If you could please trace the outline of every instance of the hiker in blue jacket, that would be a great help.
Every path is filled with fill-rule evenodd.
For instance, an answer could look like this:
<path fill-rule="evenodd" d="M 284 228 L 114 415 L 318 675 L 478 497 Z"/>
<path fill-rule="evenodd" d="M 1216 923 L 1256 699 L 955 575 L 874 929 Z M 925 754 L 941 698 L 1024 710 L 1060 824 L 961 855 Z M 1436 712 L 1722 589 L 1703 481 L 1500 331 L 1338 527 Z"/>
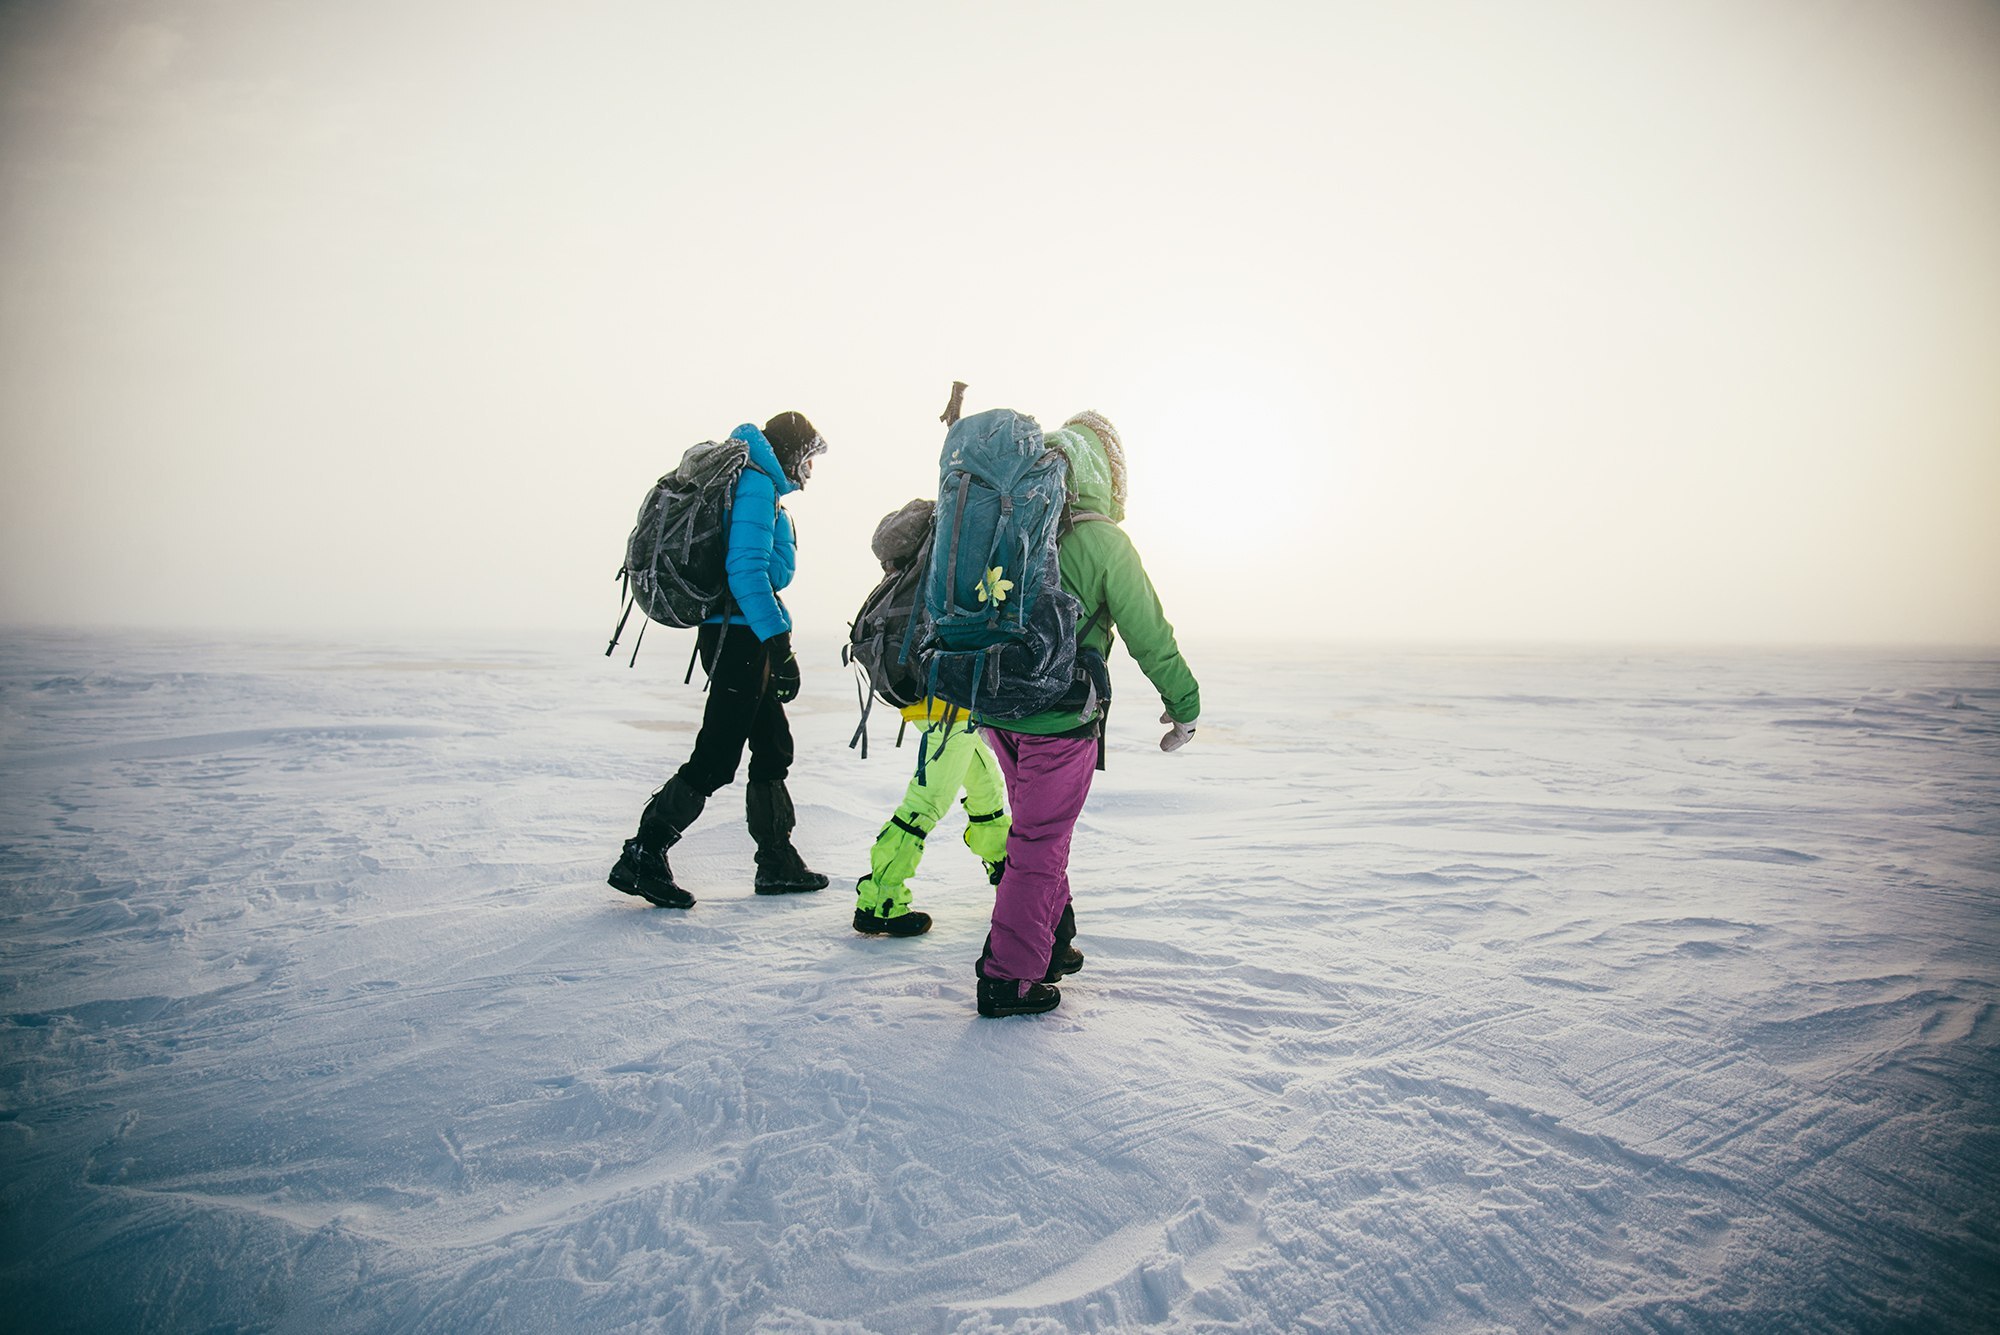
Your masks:
<path fill-rule="evenodd" d="M 748 460 L 734 488 L 725 565 L 730 603 L 697 630 L 697 648 L 710 679 L 702 723 L 690 758 L 650 799 L 608 878 L 610 886 L 664 907 L 689 908 L 695 898 L 675 882 L 666 853 L 701 813 L 709 796 L 733 782 L 747 743 L 750 754 L 745 814 L 756 846 L 754 892 L 772 894 L 820 890 L 829 880 L 808 868 L 789 838 L 797 820 L 785 782 L 795 752 L 783 706 L 798 694 L 801 674 L 791 646 L 791 619 L 779 595 L 794 576 L 796 552 L 794 532 L 781 498 L 804 487 L 826 444 L 803 414 L 785 411 L 759 428 L 746 423 L 731 434 L 748 446 Z"/>

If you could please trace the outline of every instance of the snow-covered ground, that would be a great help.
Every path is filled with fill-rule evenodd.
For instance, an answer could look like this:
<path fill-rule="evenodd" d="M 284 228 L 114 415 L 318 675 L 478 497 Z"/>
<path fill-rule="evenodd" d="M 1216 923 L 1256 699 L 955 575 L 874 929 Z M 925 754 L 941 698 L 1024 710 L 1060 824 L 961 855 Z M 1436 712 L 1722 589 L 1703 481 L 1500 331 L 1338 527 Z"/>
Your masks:
<path fill-rule="evenodd" d="M 1085 966 L 1047 1017 L 980 1021 L 971 982 L 991 895 L 948 821 L 917 892 L 938 926 L 915 941 L 864 939 L 848 930 L 852 879 L 907 775 L 879 714 L 872 758 L 850 751 L 852 685 L 820 645 L 796 716 L 801 847 L 837 884 L 817 897 L 754 898 L 739 796 L 724 793 L 674 856 L 698 908 L 654 911 L 601 882 L 644 797 L 684 755 L 702 696 L 680 682 L 688 638 L 655 631 L 634 671 L 573 644 L 342 646 L 13 633 L 0 642 L 0 1307 L 13 1330 L 555 1331 L 1586 1330 L 1985 1330 L 2000 1302 L 2000 663 L 1951 654 L 1194 652 L 1208 712 L 1193 746 L 1162 757 L 1142 677 L 1121 655 L 1113 743 L 1073 854 Z"/>

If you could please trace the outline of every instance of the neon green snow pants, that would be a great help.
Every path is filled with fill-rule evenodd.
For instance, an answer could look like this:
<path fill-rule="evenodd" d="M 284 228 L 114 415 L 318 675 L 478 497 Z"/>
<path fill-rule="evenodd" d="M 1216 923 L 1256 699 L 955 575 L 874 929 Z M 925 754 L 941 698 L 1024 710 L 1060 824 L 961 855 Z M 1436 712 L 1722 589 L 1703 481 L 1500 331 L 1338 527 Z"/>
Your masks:
<path fill-rule="evenodd" d="M 882 829 L 870 852 L 871 871 L 857 885 L 857 908 L 888 918 L 908 911 L 911 894 L 907 881 L 916 871 L 924 851 L 925 840 L 963 788 L 968 824 L 963 836 L 965 844 L 991 868 L 1004 859 L 1010 821 L 1005 812 L 1005 784 L 994 755 L 981 736 L 960 726 L 952 729 L 942 750 L 928 755 L 921 779 L 913 777 L 895 814 Z M 933 727 L 918 730 L 919 746 L 934 744 Z"/>

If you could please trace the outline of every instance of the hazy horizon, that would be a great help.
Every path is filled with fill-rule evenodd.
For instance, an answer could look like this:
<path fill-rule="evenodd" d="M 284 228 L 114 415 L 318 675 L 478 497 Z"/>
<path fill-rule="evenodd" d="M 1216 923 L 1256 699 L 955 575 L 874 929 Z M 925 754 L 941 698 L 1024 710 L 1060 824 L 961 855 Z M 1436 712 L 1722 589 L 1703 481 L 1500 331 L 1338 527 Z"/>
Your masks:
<path fill-rule="evenodd" d="M 1088 406 L 1116 422 L 1132 453 L 1131 531 L 1175 621 L 1190 637 L 1341 643 L 1987 647 L 2000 635 L 2000 6 L 1957 0 L 1835 10 L 1812 4 L 1237 5 L 1029 4 L 947 12 L 916 5 L 499 6 L 71 3 L 0 10 L 0 624 L 340 632 L 554 630 L 609 637 L 621 545 L 645 487 L 689 445 L 788 408 L 806 412 L 832 444 L 806 492 L 787 503 L 801 531 L 800 578 L 786 597 L 804 637 L 835 637 L 876 575 L 866 542 L 879 515 L 931 489 L 948 383 L 969 381 L 968 410 L 1009 405 L 1052 425 Z"/>
<path fill-rule="evenodd" d="M 1368 657 L 1465 658 L 1637 656 L 1693 659 L 1708 656 L 1781 659 L 1789 656 L 1884 657 L 1903 661 L 1929 655 L 1978 661 L 2000 654 L 2000 641 L 1741 640 L 1370 636 L 1309 632 L 1293 636 L 1259 626 L 1237 631 L 1206 625 L 1194 629 L 1176 628 L 1180 647 L 1199 659 L 1219 649 L 1229 658 L 1246 651 L 1276 662 L 1309 655 Z M 634 663 L 636 611 L 613 654 L 604 653 L 616 615 L 600 624 L 359 624 L 320 626 L 217 622 L 143 623 L 17 621 L 0 624 L 0 631 L 44 638 L 74 637 L 225 650 L 237 644 L 260 644 L 273 649 L 404 657 L 435 666 L 437 654 L 458 650 L 488 654 L 565 652 L 585 662 L 606 658 L 621 671 Z M 691 631 L 649 625 L 635 662 L 642 672 L 680 677 L 695 646 Z M 794 639 L 814 673 L 834 666 L 847 637 L 849 609 L 837 617 L 800 617 Z M 1128 657 L 1121 640 L 1114 645 L 1114 664 Z"/>

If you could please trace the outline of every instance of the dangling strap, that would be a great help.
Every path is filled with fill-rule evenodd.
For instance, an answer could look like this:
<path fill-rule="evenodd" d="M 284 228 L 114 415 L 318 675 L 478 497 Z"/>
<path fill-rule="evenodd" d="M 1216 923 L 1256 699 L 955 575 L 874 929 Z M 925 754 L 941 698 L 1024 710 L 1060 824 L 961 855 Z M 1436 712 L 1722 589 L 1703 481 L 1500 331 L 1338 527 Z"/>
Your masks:
<path fill-rule="evenodd" d="M 1079 722 L 1087 722 L 1099 717 L 1101 708 L 1108 708 L 1108 696 L 1100 696 L 1097 675 L 1090 670 L 1084 656 L 1085 649 L 1084 640 L 1106 609 L 1102 605 L 1077 629 L 1075 666 L 1073 672 L 1082 674 L 1086 688 L 1086 695 L 1078 716 Z M 1101 746 L 1099 769 L 1103 768 Z M 1099 654 L 1097 662 L 1102 663 L 1104 659 Z M 1100 722 L 1100 741 L 1102 737 L 1102 727 Z"/>
<path fill-rule="evenodd" d="M 941 755 L 949 739 L 952 728 L 962 713 L 956 704 L 947 702 L 947 706 L 938 725 L 932 730 L 938 737 L 936 748 L 929 747 L 929 732 L 920 736 L 916 776 L 919 784 L 925 783 L 927 761 Z"/>
<path fill-rule="evenodd" d="M 908 724 L 908 718 L 902 718 L 899 723 L 895 745 L 899 750 L 903 743 L 904 737 Z"/>
<path fill-rule="evenodd" d="M 920 784 L 924 782 L 926 773 L 926 755 L 929 733 L 920 733 L 916 771 L 916 778 Z M 934 656 L 929 671 L 925 699 L 935 701 L 941 662 L 940 658 Z"/>
<path fill-rule="evenodd" d="M 606 657 L 612 656 L 629 618 L 630 613 L 636 602 L 636 596 L 632 591 L 632 584 L 630 572 L 627 566 L 622 565 L 614 577 L 620 584 L 620 596 L 624 602 L 624 606 L 606 650 Z"/>
<path fill-rule="evenodd" d="M 624 608 L 616 625 L 612 636 L 605 652 L 605 656 L 609 657 L 613 654 L 637 599 L 628 596 L 624 603 Z"/>
<path fill-rule="evenodd" d="M 628 668 L 635 665 L 638 651 L 643 642 L 643 638 L 646 628 L 650 623 L 650 619 L 642 622 L 640 630 L 635 639 L 634 649 L 631 658 L 628 662 Z"/>
<path fill-rule="evenodd" d="M 869 677 L 865 670 L 857 664 L 856 679 L 859 698 L 860 717 L 856 730 L 849 743 L 850 749 L 854 749 L 858 742 L 862 759 L 866 759 L 868 755 L 867 722 L 872 706 L 873 695 L 869 688 Z"/>
<path fill-rule="evenodd" d="M 897 661 L 898 666 L 905 664 L 908 659 L 914 639 L 914 633 L 920 618 L 917 607 L 913 607 L 906 629 Z"/>
<path fill-rule="evenodd" d="M 692 671 L 699 654 L 699 632 L 698 629 L 695 644 L 691 651 L 688 667 L 684 676 L 684 684 L 691 684 Z"/>

